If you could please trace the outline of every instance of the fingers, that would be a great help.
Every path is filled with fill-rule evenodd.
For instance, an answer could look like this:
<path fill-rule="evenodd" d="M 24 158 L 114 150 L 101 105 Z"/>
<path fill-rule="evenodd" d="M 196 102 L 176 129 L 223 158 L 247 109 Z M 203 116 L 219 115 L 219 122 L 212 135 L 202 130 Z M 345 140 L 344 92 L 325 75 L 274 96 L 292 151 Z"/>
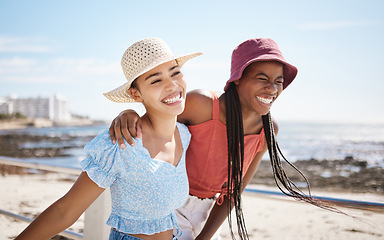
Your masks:
<path fill-rule="evenodd" d="M 140 118 L 138 118 L 134 120 L 136 121 L 131 121 L 128 123 L 127 134 L 129 134 L 133 137 L 136 139 L 142 137 L 142 122 Z M 124 129 L 123 130 L 124 132 Z M 128 132 L 129 130 L 129 133 Z"/>
<path fill-rule="evenodd" d="M 115 144 L 116 142 L 115 133 L 115 129 L 114 131 L 115 127 L 115 123 L 116 119 L 114 119 L 111 124 L 109 128 L 109 133 L 112 143 Z"/>
<path fill-rule="evenodd" d="M 131 110 L 125 110 L 118 115 L 112 122 L 110 126 L 109 131 L 110 137 L 113 143 L 116 144 L 116 140 L 121 148 L 126 148 L 124 138 L 130 146 L 135 146 L 135 142 L 134 142 L 133 138 L 142 138 L 142 123 L 139 115 L 135 111 Z"/>
<path fill-rule="evenodd" d="M 141 119 L 140 117 L 135 111 L 131 110 L 132 111 L 127 111 L 125 115 L 124 113 L 124 116 L 121 116 L 122 121 L 125 122 L 128 126 L 126 127 L 130 134 L 133 138 L 141 138 Z M 124 121 L 123 120 L 124 118 Z"/>
<path fill-rule="evenodd" d="M 137 122 L 136 128 L 137 138 L 142 138 L 142 123 L 140 118 Z"/>
<path fill-rule="evenodd" d="M 118 143 L 121 148 L 124 149 L 126 147 L 124 141 L 121 131 L 121 127 L 120 126 L 121 122 L 117 120 L 116 121 L 114 127 L 114 133 Z M 115 142 L 116 144 L 116 141 Z"/>
<path fill-rule="evenodd" d="M 113 144 L 116 144 L 116 140 L 121 148 L 123 149 L 126 147 L 122 133 L 121 124 L 123 123 L 119 117 L 116 117 L 112 122 L 109 129 L 110 138 L 111 138 Z M 131 145 L 134 146 L 134 143 L 132 139 L 128 133 L 129 138 L 126 137 L 127 142 Z M 125 127 L 126 129 L 126 126 Z"/>
<path fill-rule="evenodd" d="M 135 146 L 135 142 L 134 142 L 132 137 L 128 130 L 127 123 L 126 119 L 123 116 L 119 119 L 121 119 L 121 130 L 119 130 L 120 136 L 121 136 L 121 140 L 122 142 L 119 141 L 119 137 L 118 140 L 118 141 L 121 147 L 123 148 L 125 147 L 123 139 L 123 135 L 127 142 L 127 143 L 131 145 L 131 146 Z M 123 143 L 124 147 L 122 147 L 122 145 Z"/>
<path fill-rule="evenodd" d="M 137 132 L 136 128 L 137 122 L 131 122 L 129 123 L 128 124 L 127 131 L 129 131 L 130 135 L 135 138 L 139 137 L 137 136 Z"/>

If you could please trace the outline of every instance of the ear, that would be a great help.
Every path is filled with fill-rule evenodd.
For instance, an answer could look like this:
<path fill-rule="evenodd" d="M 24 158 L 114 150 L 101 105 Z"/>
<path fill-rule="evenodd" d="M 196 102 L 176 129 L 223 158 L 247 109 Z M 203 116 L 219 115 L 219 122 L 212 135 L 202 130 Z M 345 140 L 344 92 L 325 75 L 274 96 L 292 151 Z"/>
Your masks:
<path fill-rule="evenodd" d="M 234 82 L 236 86 L 237 85 L 239 84 L 239 80 L 235 80 Z"/>
<path fill-rule="evenodd" d="M 137 102 L 142 102 L 141 94 L 139 90 L 136 88 L 132 88 L 132 87 L 128 89 L 128 92 L 131 97 Z"/>

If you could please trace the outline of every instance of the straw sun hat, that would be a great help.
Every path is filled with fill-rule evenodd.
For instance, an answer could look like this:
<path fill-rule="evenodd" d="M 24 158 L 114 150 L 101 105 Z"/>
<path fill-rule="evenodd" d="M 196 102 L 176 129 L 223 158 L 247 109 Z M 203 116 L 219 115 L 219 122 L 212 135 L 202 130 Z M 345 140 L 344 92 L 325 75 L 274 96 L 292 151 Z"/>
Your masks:
<path fill-rule="evenodd" d="M 122 69 L 127 80 L 127 82 L 121 86 L 104 94 L 109 100 L 116 102 L 135 102 L 133 98 L 129 95 L 128 90 L 135 79 L 141 75 L 162 64 L 175 59 L 177 63 L 181 68 L 184 63 L 194 57 L 203 54 L 199 52 L 186 55 L 174 55 L 166 43 L 162 40 L 158 38 L 148 38 L 143 40 L 142 40 L 135 43 L 128 48 L 123 55 L 121 62 Z"/>

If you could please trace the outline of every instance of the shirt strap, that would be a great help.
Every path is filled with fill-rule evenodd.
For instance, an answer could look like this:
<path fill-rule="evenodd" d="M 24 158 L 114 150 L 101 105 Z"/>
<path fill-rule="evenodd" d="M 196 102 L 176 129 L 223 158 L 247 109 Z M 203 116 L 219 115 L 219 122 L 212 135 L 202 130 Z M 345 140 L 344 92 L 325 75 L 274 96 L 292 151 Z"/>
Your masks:
<path fill-rule="evenodd" d="M 210 90 L 209 90 L 211 94 L 212 98 L 213 107 L 212 118 L 214 120 L 219 120 L 220 113 L 219 104 L 219 100 L 217 95 L 214 91 Z"/>

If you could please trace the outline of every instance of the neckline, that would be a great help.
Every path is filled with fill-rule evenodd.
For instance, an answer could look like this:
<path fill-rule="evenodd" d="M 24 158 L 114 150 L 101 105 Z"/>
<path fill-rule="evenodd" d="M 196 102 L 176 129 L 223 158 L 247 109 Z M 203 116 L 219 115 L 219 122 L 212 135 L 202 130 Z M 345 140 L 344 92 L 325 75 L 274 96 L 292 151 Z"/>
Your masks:
<path fill-rule="evenodd" d="M 251 134 L 244 135 L 244 138 L 249 137 L 247 136 L 252 137 L 258 137 L 262 136 L 262 133 L 264 133 L 264 127 L 262 127 L 259 133 Z M 220 120 L 216 120 L 225 128 L 226 128 L 226 124 L 222 123 Z"/>
<path fill-rule="evenodd" d="M 195 129 L 193 128 L 198 128 L 198 126 L 210 124 L 218 122 L 220 124 L 217 124 L 221 127 L 226 129 L 226 127 L 226 125 L 219 120 L 217 119 L 211 119 L 205 122 L 193 125 L 188 125 L 188 128 Z M 255 137 L 259 137 L 263 136 L 264 128 L 262 127 L 260 131 L 260 133 L 252 134 L 250 134 L 244 135 L 244 138 Z M 225 129 L 225 134 L 226 132 L 226 130 Z"/>
<path fill-rule="evenodd" d="M 176 168 L 174 169 L 178 168 L 178 167 L 183 159 L 185 154 L 184 148 L 184 144 L 183 139 L 181 135 L 181 132 L 179 127 L 179 123 L 177 123 L 176 126 L 177 129 L 179 134 L 182 146 L 182 154 L 177 164 L 175 165 L 174 165 L 170 163 L 160 159 L 152 158 L 147 148 L 144 147 L 143 144 L 142 138 L 135 139 L 135 141 L 138 147 L 140 147 L 145 153 L 147 157 L 153 161 L 162 163 L 170 166 Z"/>

